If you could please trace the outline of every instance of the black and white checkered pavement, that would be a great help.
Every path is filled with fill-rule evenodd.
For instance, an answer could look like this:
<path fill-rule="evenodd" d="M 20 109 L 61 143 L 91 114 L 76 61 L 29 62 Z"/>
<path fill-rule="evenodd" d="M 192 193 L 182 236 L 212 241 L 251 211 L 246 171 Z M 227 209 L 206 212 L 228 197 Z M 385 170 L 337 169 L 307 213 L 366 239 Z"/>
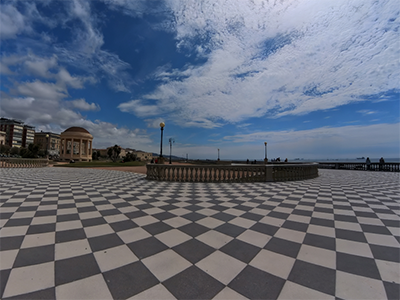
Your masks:
<path fill-rule="evenodd" d="M 320 178 L 296 182 L 227 184 L 158 182 L 147 181 L 143 175 L 117 171 L 59 168 L 37 169 L 0 169 L 1 182 L 0 241 L 1 282 L 0 298 L 5 299 L 272 299 L 399 299 L 400 275 L 400 204 L 399 173 L 320 170 Z"/>

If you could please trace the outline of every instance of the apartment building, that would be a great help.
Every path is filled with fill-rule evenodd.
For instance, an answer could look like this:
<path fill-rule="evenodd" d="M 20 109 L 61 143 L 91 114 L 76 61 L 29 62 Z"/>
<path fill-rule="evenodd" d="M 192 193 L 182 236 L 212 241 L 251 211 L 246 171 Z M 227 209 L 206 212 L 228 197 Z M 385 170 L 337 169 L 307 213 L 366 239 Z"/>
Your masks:
<path fill-rule="evenodd" d="M 41 150 L 47 151 L 48 155 L 53 156 L 59 156 L 60 152 L 60 134 L 58 134 L 50 132 L 46 132 L 40 131 L 42 132 L 36 132 L 34 135 L 34 143 L 39 145 Z"/>

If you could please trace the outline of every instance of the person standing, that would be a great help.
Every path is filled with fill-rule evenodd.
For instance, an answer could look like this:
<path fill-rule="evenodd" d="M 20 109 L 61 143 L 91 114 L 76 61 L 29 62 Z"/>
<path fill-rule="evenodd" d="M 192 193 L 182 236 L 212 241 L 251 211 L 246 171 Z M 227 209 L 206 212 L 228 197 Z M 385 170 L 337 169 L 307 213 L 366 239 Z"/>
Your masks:
<path fill-rule="evenodd" d="M 384 159 L 383 158 L 382 156 L 379 161 L 379 169 L 380 171 L 383 170 L 383 166 L 385 163 Z"/>
<path fill-rule="evenodd" d="M 366 162 L 367 169 L 369 172 L 370 168 L 371 162 L 369 158 L 370 157 L 367 157 Z"/>

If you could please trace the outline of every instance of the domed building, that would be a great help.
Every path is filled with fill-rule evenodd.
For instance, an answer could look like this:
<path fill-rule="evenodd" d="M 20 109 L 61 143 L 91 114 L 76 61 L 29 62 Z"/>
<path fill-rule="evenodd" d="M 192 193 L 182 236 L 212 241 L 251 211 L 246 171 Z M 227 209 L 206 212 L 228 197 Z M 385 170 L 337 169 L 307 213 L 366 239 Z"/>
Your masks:
<path fill-rule="evenodd" d="M 84 161 L 92 161 L 92 146 L 93 136 L 85 129 L 81 127 L 70 127 L 60 134 L 60 158 L 65 160 Z"/>

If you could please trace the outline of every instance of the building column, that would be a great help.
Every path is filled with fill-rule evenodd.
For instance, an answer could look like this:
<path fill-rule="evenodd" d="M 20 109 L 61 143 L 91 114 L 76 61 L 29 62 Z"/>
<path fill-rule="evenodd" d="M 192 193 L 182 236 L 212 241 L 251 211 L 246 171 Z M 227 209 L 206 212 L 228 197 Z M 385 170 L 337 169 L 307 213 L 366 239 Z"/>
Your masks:
<path fill-rule="evenodd" d="M 90 140 L 90 156 L 92 156 L 92 140 Z"/>
<path fill-rule="evenodd" d="M 82 139 L 80 139 L 79 142 L 79 161 L 82 161 Z"/>
<path fill-rule="evenodd" d="M 71 149 L 70 158 L 73 159 L 74 149 L 74 140 L 75 139 L 71 138 Z"/>

